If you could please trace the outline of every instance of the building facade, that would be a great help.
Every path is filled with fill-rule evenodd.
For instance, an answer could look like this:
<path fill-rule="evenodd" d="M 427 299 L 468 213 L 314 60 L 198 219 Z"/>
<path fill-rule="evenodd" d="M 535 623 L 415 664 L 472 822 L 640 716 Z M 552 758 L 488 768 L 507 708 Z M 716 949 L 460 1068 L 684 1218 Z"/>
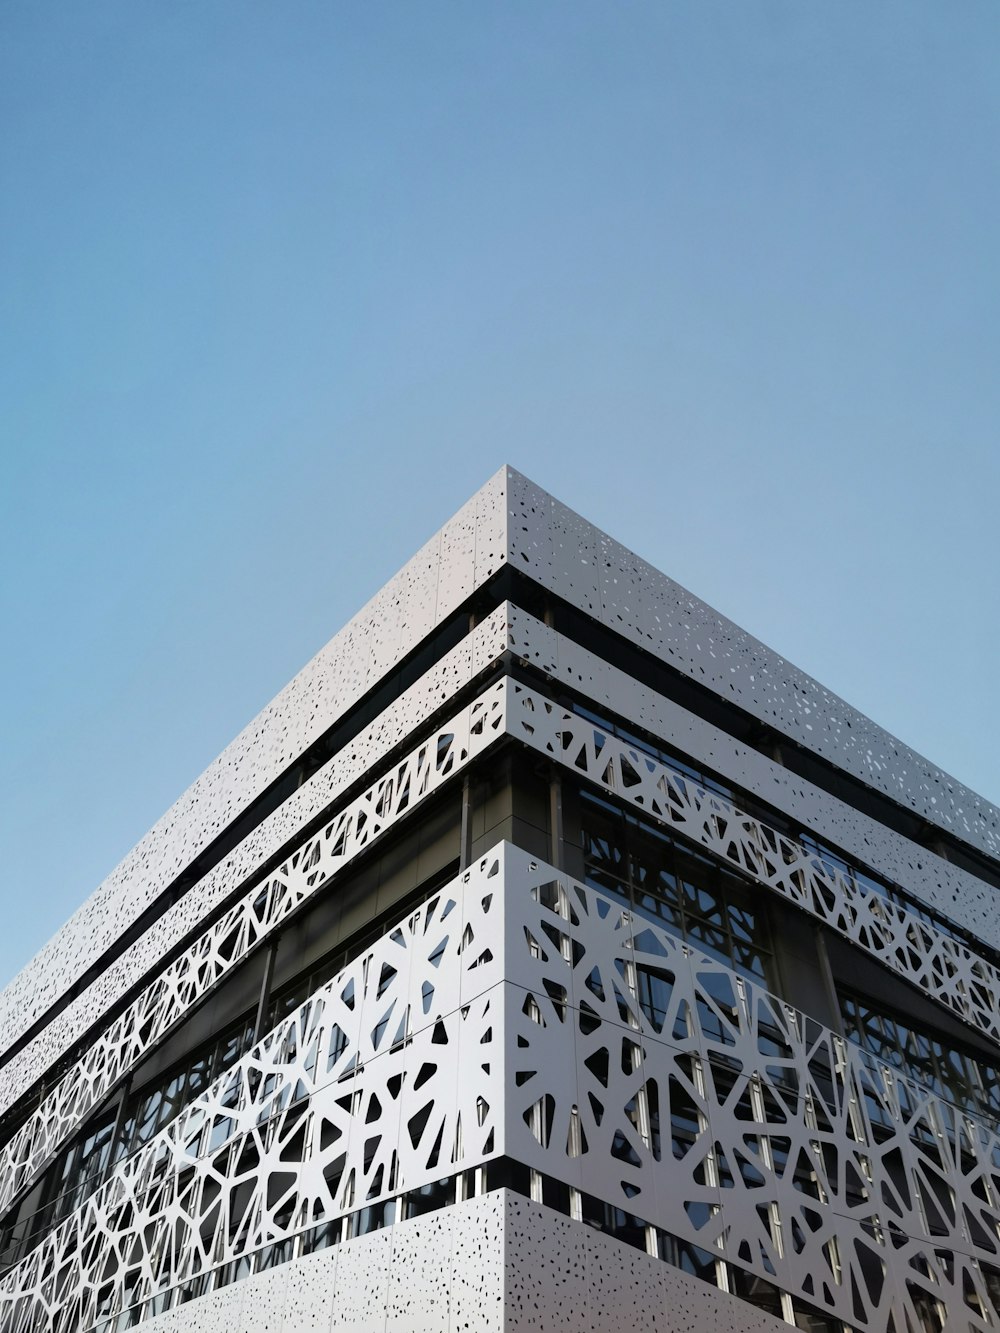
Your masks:
<path fill-rule="evenodd" d="M 0 997 L 0 1331 L 224 1330 L 778 1330 L 789 1325 L 819 1333 L 978 1333 L 1000 1325 L 1000 813 L 508 467 L 501 470 L 339 634 L 211 766 Z"/>

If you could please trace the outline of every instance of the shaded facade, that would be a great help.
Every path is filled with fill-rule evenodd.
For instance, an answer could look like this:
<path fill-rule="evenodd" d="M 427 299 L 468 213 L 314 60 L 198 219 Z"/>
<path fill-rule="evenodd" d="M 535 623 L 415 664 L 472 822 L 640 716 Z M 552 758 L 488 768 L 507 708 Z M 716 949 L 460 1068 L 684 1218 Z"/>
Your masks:
<path fill-rule="evenodd" d="M 984 1330 L 1000 1327 L 1000 917 L 1000 813 L 512 470 L 502 469 L 222 754 L 0 998 L 0 1328 L 6 1330 L 233 1329 L 637 1329 Z"/>

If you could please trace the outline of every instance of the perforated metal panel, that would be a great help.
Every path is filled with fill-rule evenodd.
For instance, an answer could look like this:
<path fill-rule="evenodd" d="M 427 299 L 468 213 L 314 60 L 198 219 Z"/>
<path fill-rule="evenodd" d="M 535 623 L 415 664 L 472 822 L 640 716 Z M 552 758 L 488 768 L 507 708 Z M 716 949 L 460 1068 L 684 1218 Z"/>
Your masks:
<path fill-rule="evenodd" d="M 994 1178 L 1000 1141 L 982 1124 L 861 1051 L 608 895 L 574 880 L 504 844 L 406 919 L 320 990 L 145 1147 L 0 1282 L 0 1322 L 13 1333 L 44 1328 L 52 1310 L 70 1308 L 85 1329 L 248 1256 L 261 1256 L 325 1223 L 505 1155 L 692 1243 L 861 1329 L 921 1328 L 921 1302 L 936 1301 L 961 1315 L 963 1330 L 993 1328 L 989 1274 L 1000 1240 Z M 643 1004 L 642 978 L 659 978 L 659 1005 Z"/>
<path fill-rule="evenodd" d="M 0 1333 L 122 1329 L 608 1329 L 774 1330 L 779 1324 L 746 1294 L 765 1290 L 789 1318 L 828 1318 L 860 1333 L 982 1333 L 1000 1326 L 1000 1144 L 991 1123 L 903 1073 L 901 1051 L 882 1063 L 796 1007 L 794 993 L 780 1000 L 614 894 L 501 843 L 361 952 L 105 1179 L 0 1279 Z M 862 811 L 808 783 L 630 676 L 614 659 L 614 643 L 630 641 L 974 850 L 997 855 L 999 813 L 512 470 L 504 468 L 245 730 L 0 998 L 0 1041 L 15 1042 L 43 1015 L 38 1032 L 0 1068 L 0 1113 L 35 1087 L 35 1107 L 0 1151 L 0 1212 L 18 1203 L 142 1061 L 158 1059 L 185 1019 L 201 1021 L 238 967 L 324 894 L 378 841 L 424 819 L 432 795 L 460 784 L 497 775 L 499 752 L 519 755 L 517 771 L 579 784 L 741 877 L 745 888 L 816 931 L 837 933 L 889 995 L 916 995 L 981 1052 L 1000 1046 L 1000 933 L 991 884 L 879 824 L 877 800 Z M 116 940 L 267 785 L 507 563 L 617 636 L 597 654 L 508 602 L 475 625 L 116 956 Z M 620 732 L 622 719 L 763 799 L 748 809 Z M 894 894 L 815 849 L 812 835 L 901 886 Z M 620 720 L 606 727 L 550 696 L 563 688 Z M 106 949 L 114 955 L 60 1012 L 47 1012 Z M 671 1266 L 695 1252 L 713 1286 Z M 89 1049 L 55 1077 L 51 1067 L 88 1034 Z M 513 1172 L 533 1199 L 498 1188 Z"/>

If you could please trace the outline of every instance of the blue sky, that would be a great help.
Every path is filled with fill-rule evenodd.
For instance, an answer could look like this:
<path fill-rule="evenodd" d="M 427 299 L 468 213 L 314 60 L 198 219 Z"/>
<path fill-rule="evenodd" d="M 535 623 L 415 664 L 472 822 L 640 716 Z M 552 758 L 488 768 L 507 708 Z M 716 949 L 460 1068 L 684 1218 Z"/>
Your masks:
<path fill-rule="evenodd" d="M 4 630 L 0 837 L 6 877 L 0 978 L 12 976 L 260 707 L 501 463 L 509 461 L 968 784 L 1000 801 L 996 715 L 1000 175 L 1000 11 L 993 0 L 934 3 L 707 2 L 309 3 L 7 0 L 0 10 L 0 613 Z"/>

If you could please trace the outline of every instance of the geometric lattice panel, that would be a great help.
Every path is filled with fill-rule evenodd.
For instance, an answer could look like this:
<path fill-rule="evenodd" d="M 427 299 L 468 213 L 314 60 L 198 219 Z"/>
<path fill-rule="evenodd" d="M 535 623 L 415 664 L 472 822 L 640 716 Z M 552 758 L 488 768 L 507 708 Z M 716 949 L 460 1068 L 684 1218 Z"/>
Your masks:
<path fill-rule="evenodd" d="M 303 841 L 271 874 L 259 881 L 162 971 L 133 1000 L 51 1090 L 0 1153 L 0 1213 L 42 1170 L 51 1156 L 111 1090 L 197 1004 L 304 903 L 321 892 L 329 891 L 334 876 L 474 757 L 493 743 L 502 725 L 503 690 L 494 686 L 441 726 L 355 799 L 341 807 L 329 823 Z"/>
<path fill-rule="evenodd" d="M 219 980 L 356 854 L 506 732 L 668 825 L 839 932 L 984 1033 L 1000 1040 L 1000 971 L 962 943 L 837 870 L 802 844 L 737 809 L 717 793 L 508 678 L 492 686 L 360 796 L 340 810 L 331 824 L 309 839 L 267 880 L 256 886 L 145 989 L 94 1044 L 87 1056 L 66 1074 L 0 1154 L 0 1212 L 10 1203 L 118 1080 Z"/>
<path fill-rule="evenodd" d="M 513 856 L 507 855 L 508 928 L 520 913 L 520 938 L 505 955 L 508 1076 L 504 1139 L 507 1154 L 737 1264 L 862 1329 L 922 1328 L 921 1311 L 935 1305 L 961 1314 L 961 1329 L 991 1329 L 1000 1281 L 1000 1140 L 989 1129 L 717 962 L 691 949 L 652 921 L 624 910 L 618 900 L 540 866 L 524 871 L 528 895 L 515 888 Z"/>
<path fill-rule="evenodd" d="M 201 879 L 58 1012 L 49 1014 L 45 1026 L 0 1068 L 0 1112 L 5 1111 L 129 991 L 219 909 L 237 885 L 250 881 L 259 868 L 294 840 L 299 830 L 332 807 L 343 805 L 345 792 L 382 769 L 390 753 L 397 752 L 404 739 L 425 728 L 432 714 L 438 713 L 452 696 L 498 658 L 506 648 L 506 602 L 478 624 L 470 634 L 437 661 L 251 831 Z M 46 949 L 0 996 L 7 1005 L 8 1030 L 0 1030 L 0 1051 L 16 1037 L 27 1016 L 38 1016 L 70 986 L 77 963 L 63 959 L 68 966 L 55 970 L 56 959 Z M 110 902 L 101 890 L 73 917 L 73 955 L 87 954 L 87 918 L 107 936 L 99 954 L 112 944 L 124 918 L 140 898 L 147 907 L 154 901 L 143 896 L 150 886 L 144 875 L 141 883 L 121 884 Z M 430 752 L 434 766 L 439 762 L 436 740 Z M 66 942 L 62 931 L 53 944 Z"/>
<path fill-rule="evenodd" d="M 136 1154 L 118 1166 L 106 1183 L 0 1280 L 0 1326 L 8 1333 L 84 1329 L 177 1288 L 186 1289 L 207 1273 L 321 1225 L 478 1164 L 500 1151 L 495 1132 L 503 1095 L 501 961 L 489 940 L 502 937 L 501 859 L 485 858 L 414 912 L 320 989 Z"/>
<path fill-rule="evenodd" d="M 623 800 L 663 821 L 671 830 L 690 839 L 748 877 L 817 917 L 989 1037 L 1000 1041 L 1000 970 L 960 941 L 854 879 L 804 845 L 736 807 L 717 793 L 695 783 L 690 777 L 521 684 L 510 681 L 505 722 L 510 734 Z"/>
<path fill-rule="evenodd" d="M 987 1126 L 894 1072 L 804 1015 L 606 895 L 504 844 L 407 917 L 321 988 L 139 1152 L 0 1281 L 0 1326 L 8 1333 L 86 1329 L 235 1262 L 297 1238 L 335 1219 L 505 1155 L 690 1243 L 866 1331 L 920 1329 L 927 1309 L 942 1308 L 962 1331 L 995 1329 L 1000 1262 L 1000 1142 Z M 435 1320 L 441 1311 L 406 1311 L 406 1283 L 385 1295 L 396 1319 Z"/>

